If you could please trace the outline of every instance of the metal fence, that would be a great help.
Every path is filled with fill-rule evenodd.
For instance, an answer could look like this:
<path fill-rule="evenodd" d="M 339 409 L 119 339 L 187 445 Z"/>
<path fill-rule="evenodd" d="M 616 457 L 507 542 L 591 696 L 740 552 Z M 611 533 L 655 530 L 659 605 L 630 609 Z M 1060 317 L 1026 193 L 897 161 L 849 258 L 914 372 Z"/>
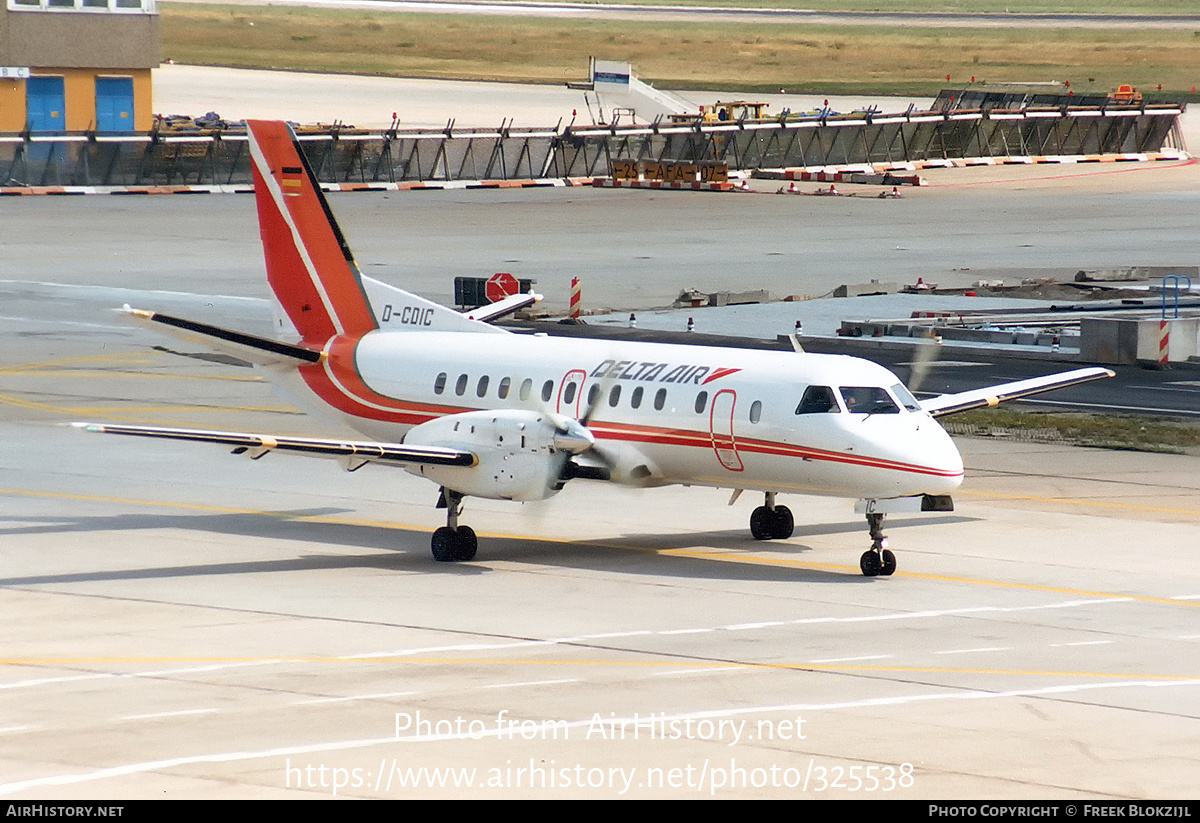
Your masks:
<path fill-rule="evenodd" d="M 737 170 L 899 163 L 981 157 L 1137 154 L 1184 148 L 1178 122 L 1183 106 L 1145 106 L 1121 108 L 1071 108 L 841 115 L 827 118 L 744 121 L 735 123 L 536 129 L 453 130 L 303 133 L 299 139 L 320 180 L 330 183 L 389 183 L 462 180 L 516 180 L 606 176 L 612 159 L 724 163 Z M 0 186 L 112 186 L 247 185 L 252 179 L 245 133 L 216 131 L 192 134 L 154 133 L 141 135 L 43 134 L 0 135 Z"/>

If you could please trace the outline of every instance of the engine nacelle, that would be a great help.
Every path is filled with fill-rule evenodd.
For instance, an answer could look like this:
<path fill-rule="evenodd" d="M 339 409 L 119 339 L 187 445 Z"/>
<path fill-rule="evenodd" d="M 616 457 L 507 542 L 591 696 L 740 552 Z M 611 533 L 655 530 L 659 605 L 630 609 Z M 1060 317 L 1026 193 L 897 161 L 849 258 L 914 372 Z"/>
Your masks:
<path fill-rule="evenodd" d="M 403 441 L 409 445 L 444 447 L 473 452 L 477 458 L 477 464 L 469 467 L 418 465 L 407 468 L 410 472 L 465 495 L 485 498 L 529 501 L 547 498 L 561 488 L 561 473 L 568 457 L 590 449 L 594 443 L 591 433 L 575 420 L 547 413 L 524 410 L 500 410 L 468 412 L 439 418 L 416 426 L 407 433 Z"/>

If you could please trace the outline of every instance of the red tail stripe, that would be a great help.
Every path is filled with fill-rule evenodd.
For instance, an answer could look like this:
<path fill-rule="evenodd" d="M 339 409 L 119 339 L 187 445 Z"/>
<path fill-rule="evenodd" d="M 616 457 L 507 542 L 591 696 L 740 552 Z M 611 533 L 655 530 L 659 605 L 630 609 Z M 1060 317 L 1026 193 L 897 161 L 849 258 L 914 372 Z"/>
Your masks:
<path fill-rule="evenodd" d="M 251 141 L 257 205 L 269 283 L 288 316 L 306 343 L 321 345 L 335 334 L 361 335 L 377 327 L 358 273 L 316 180 L 306 162 L 288 125 L 279 122 L 247 121 Z"/>

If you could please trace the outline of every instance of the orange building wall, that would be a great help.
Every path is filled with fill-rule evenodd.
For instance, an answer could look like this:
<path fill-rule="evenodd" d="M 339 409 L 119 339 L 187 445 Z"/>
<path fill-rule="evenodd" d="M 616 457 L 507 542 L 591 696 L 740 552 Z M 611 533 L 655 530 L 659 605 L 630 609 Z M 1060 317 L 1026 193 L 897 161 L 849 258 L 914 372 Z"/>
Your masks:
<path fill-rule="evenodd" d="M 150 131 L 153 121 L 151 69 L 114 70 L 82 68 L 39 68 L 32 71 L 33 76 L 62 76 L 64 80 L 65 114 L 65 128 L 69 131 L 91 131 L 96 126 L 95 78 L 99 76 L 121 76 L 133 78 L 134 100 L 133 129 L 137 131 Z M 21 132 L 26 126 L 25 80 L 0 79 L 0 132 Z"/>

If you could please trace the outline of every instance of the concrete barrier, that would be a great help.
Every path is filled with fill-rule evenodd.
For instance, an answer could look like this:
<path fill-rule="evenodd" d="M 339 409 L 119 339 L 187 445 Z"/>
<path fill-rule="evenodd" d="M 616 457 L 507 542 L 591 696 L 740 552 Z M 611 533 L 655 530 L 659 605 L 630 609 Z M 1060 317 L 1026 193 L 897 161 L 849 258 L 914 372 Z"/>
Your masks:
<path fill-rule="evenodd" d="M 1179 318 L 1163 320 L 1159 318 L 1126 319 L 1120 318 L 1082 318 L 1081 323 L 1080 352 L 1081 359 L 1101 364 L 1167 363 L 1185 361 L 1200 354 L 1200 318 Z"/>

